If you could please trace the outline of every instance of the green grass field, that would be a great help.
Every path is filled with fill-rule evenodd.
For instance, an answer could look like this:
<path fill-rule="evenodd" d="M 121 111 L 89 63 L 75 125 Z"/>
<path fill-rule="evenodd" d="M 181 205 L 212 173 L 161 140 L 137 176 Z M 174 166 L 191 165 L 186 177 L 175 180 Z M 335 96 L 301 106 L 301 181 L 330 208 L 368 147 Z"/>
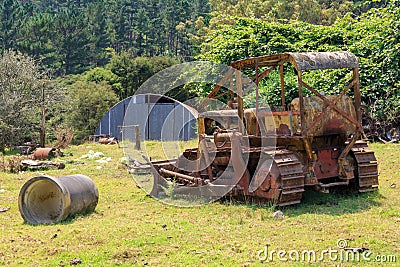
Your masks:
<path fill-rule="evenodd" d="M 29 178 L 39 175 L 35 172 L 25 172 L 21 174 L 0 173 L 0 207 L 10 207 L 8 211 L 0 213 L 0 266 L 69 266 L 73 259 L 79 258 L 82 266 L 255 266 L 308 266 L 307 257 L 302 262 L 301 257 L 304 250 L 315 251 L 317 257 L 324 256 L 322 261 L 310 262 L 314 266 L 400 266 L 400 145 L 370 144 L 379 159 L 380 191 L 361 195 L 347 194 L 324 194 L 312 192 L 304 193 L 303 204 L 282 208 L 285 218 L 275 218 L 271 216 L 277 208 L 270 205 L 261 206 L 229 200 L 219 201 L 205 206 L 182 208 L 166 205 L 149 197 L 137 187 L 133 178 L 119 162 L 124 152 L 116 146 L 100 145 L 90 143 L 64 150 L 74 155 L 57 159 L 67 162 L 65 170 L 51 170 L 43 172 L 54 177 L 82 173 L 93 179 L 99 190 L 100 198 L 95 212 L 85 216 L 78 216 L 59 224 L 34 226 L 24 223 L 18 209 L 18 196 L 20 188 Z M 323 251 L 338 250 L 337 242 L 347 242 L 347 247 L 368 248 L 370 261 L 340 261 L 340 256 L 334 253 L 330 255 Z M 90 150 L 99 151 L 112 158 L 110 162 L 101 164 L 91 160 L 78 158 Z M 259 257 L 263 258 L 266 245 L 268 243 L 268 255 L 274 257 L 262 262 Z M 278 252 L 272 254 L 272 250 L 287 252 L 280 258 L 287 258 L 286 262 L 278 260 Z M 297 257 L 296 252 L 300 255 L 300 261 L 291 260 Z"/>

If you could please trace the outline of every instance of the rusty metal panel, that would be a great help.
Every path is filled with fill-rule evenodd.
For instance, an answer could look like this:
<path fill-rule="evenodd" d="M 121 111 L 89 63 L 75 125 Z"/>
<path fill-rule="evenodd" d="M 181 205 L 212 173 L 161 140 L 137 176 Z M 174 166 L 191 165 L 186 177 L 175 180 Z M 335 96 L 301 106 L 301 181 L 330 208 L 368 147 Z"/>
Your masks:
<path fill-rule="evenodd" d="M 326 150 L 321 150 L 317 151 L 317 155 L 318 159 L 314 164 L 313 169 L 315 175 L 317 179 L 321 179 L 325 178 L 336 177 L 338 176 L 338 164 L 337 159 L 339 155 L 338 151 L 335 151 L 331 149 L 324 149 Z"/>
<path fill-rule="evenodd" d="M 318 136 L 334 134 L 344 134 L 348 135 L 353 134 L 356 130 L 356 125 L 349 123 L 345 117 L 334 110 L 329 110 L 323 117 L 307 134 L 309 136 Z M 327 106 L 321 98 L 314 96 L 312 97 L 304 97 L 304 116 L 303 127 L 307 128 L 312 125 L 314 121 Z M 351 98 L 347 96 L 343 96 L 336 104 L 340 110 L 344 111 L 351 117 L 355 119 L 356 115 L 355 109 Z M 295 98 L 291 103 L 291 107 L 293 111 L 299 111 L 299 98 Z M 327 100 L 333 101 L 336 96 L 326 96 Z"/>

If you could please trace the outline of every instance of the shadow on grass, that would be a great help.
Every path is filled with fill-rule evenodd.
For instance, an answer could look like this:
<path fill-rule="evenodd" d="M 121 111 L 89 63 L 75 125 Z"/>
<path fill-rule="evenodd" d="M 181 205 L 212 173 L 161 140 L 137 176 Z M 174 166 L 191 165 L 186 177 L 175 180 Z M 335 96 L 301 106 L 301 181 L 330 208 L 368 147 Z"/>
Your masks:
<path fill-rule="evenodd" d="M 334 191 L 328 194 L 312 191 L 304 191 L 302 201 L 300 204 L 293 206 L 282 207 L 282 209 L 287 216 L 296 216 L 307 213 L 320 214 L 325 214 L 335 216 L 346 214 L 352 214 L 362 212 L 370 209 L 374 207 L 382 205 L 378 200 L 385 198 L 377 191 L 365 193 L 360 193 L 348 190 L 343 191 Z"/>
<path fill-rule="evenodd" d="M 348 190 L 334 191 L 328 194 L 308 190 L 303 193 L 302 201 L 300 204 L 281 207 L 277 206 L 276 203 L 270 202 L 262 202 L 249 198 L 250 199 L 239 200 L 229 197 L 224 197 L 219 200 L 220 203 L 226 205 L 235 205 L 246 206 L 252 209 L 264 209 L 272 211 L 278 210 L 282 210 L 286 216 L 293 217 L 308 213 L 319 214 L 325 214 L 335 216 L 339 216 L 345 214 L 350 214 L 362 212 L 376 206 L 380 206 L 381 204 L 378 200 L 385 198 L 377 191 L 366 193 L 360 193 Z"/>
<path fill-rule="evenodd" d="M 233 197 L 229 197 L 227 196 L 219 199 L 218 202 L 222 204 L 222 205 L 231 206 L 245 206 L 249 208 L 254 210 L 261 209 L 273 211 L 279 209 L 275 202 L 271 201 L 263 201 L 261 200 L 248 197 L 242 199 L 238 199 Z"/>
<path fill-rule="evenodd" d="M 68 217 L 64 220 L 57 222 L 48 223 L 44 223 L 34 224 L 26 221 L 25 220 L 23 224 L 36 227 L 39 226 L 47 226 L 64 225 L 68 225 L 72 224 L 77 220 L 80 218 L 84 218 L 88 217 L 88 219 L 95 219 L 89 217 L 98 216 L 102 216 L 101 212 L 99 212 L 95 210 L 95 211 L 87 213 L 81 213 L 72 215 Z"/>

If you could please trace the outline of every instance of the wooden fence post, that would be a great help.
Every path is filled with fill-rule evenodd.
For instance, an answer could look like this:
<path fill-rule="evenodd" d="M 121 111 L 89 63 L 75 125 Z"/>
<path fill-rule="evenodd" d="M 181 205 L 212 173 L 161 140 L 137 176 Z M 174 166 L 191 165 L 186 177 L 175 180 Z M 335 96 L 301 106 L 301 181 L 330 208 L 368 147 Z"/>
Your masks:
<path fill-rule="evenodd" d="M 140 127 L 141 126 L 137 125 L 135 127 L 135 138 L 136 144 L 135 146 L 137 150 L 140 150 L 140 140 L 141 142 L 140 138 L 141 140 L 140 133 Z"/>

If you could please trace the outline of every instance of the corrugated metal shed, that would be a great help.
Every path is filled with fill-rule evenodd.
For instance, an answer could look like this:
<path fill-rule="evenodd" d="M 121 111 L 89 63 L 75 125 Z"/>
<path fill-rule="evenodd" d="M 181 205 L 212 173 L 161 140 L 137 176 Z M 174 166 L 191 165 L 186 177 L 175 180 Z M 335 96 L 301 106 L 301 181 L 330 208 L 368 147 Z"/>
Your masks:
<path fill-rule="evenodd" d="M 134 125 L 139 125 L 142 140 L 161 140 L 165 141 L 180 140 L 188 140 L 197 137 L 196 130 L 196 125 L 197 111 L 171 98 L 154 94 L 137 95 L 124 99 L 111 108 L 104 116 L 99 124 L 95 134 L 110 134 L 120 139 L 122 138 L 122 134 L 131 136 L 134 135 Z"/>

